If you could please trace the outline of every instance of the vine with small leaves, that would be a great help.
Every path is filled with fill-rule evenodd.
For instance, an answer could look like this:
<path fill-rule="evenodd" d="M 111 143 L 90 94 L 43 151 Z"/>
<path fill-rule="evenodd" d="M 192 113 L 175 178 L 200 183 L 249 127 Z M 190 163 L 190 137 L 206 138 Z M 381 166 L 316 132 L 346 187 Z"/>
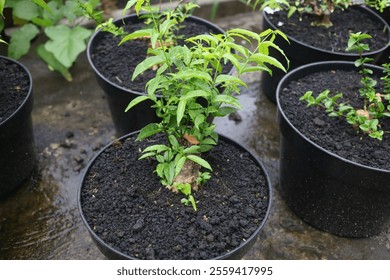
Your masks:
<path fill-rule="evenodd" d="M 375 139 L 382 140 L 383 136 L 385 132 L 381 129 L 380 119 L 384 117 L 390 117 L 390 63 L 384 64 L 384 74 L 381 78 L 384 85 L 382 93 L 379 93 L 375 87 L 377 85 L 377 81 L 371 77 L 373 71 L 365 67 L 365 64 L 374 60 L 367 57 L 363 57 L 363 53 L 369 50 L 369 45 L 361 41 L 371 39 L 370 35 L 359 32 L 350 34 L 347 51 L 356 52 L 361 56 L 355 62 L 355 66 L 360 68 L 361 80 L 362 87 L 359 89 L 359 93 L 363 100 L 363 108 L 356 109 L 347 103 L 338 101 L 343 97 L 343 93 L 338 93 L 330 97 L 330 91 L 326 90 L 322 92 L 316 97 L 313 96 L 313 91 L 308 91 L 299 99 L 307 102 L 307 106 L 320 106 L 324 108 L 330 117 L 337 117 L 341 116 L 345 117 L 348 123 L 352 125 L 355 129 L 359 129 L 364 133 Z"/>

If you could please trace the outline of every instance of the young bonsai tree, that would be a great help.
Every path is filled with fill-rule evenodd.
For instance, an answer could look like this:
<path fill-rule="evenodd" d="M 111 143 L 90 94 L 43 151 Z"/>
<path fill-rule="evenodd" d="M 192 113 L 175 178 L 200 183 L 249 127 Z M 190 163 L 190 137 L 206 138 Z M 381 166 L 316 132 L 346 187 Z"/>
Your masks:
<path fill-rule="evenodd" d="M 235 95 L 240 93 L 241 88 L 247 86 L 240 77 L 243 73 L 258 71 L 271 71 L 267 65 L 272 65 L 286 72 L 284 65 L 269 55 L 269 49 L 273 48 L 284 55 L 283 51 L 273 42 L 277 35 L 287 39 L 280 31 L 267 30 L 259 34 L 243 29 L 232 29 L 223 34 L 202 34 L 186 39 L 184 45 L 176 45 L 175 27 L 183 25 L 187 14 L 195 5 L 181 0 L 176 8 L 164 12 L 152 7 L 149 0 L 130 0 L 125 9 L 134 8 L 137 14 L 147 19 L 147 28 L 125 35 L 112 26 L 112 20 L 99 26 L 104 29 L 123 36 L 121 44 L 129 40 L 150 40 L 147 58 L 137 66 L 132 76 L 133 80 L 147 70 L 155 70 L 155 77 L 148 81 L 145 90 L 146 94 L 133 99 L 125 110 L 127 111 L 144 100 L 152 100 L 157 116 L 162 120 L 158 123 L 151 123 L 141 129 L 136 140 L 139 141 L 160 133 L 165 136 L 165 141 L 151 145 L 143 150 L 140 159 L 151 158 L 157 162 L 155 172 L 163 185 L 174 192 L 179 192 L 185 195 L 181 202 L 196 209 L 196 202 L 192 194 L 211 177 L 212 168 L 202 155 L 218 143 L 218 136 L 215 130 L 216 126 L 212 122 L 213 118 L 225 116 L 242 107 Z M 234 76 L 222 73 L 224 66 L 230 63 L 235 66 L 238 74 Z M 252 51 L 239 41 L 244 42 L 252 47 Z"/>
<path fill-rule="evenodd" d="M 381 78 L 384 85 L 381 93 L 376 90 L 377 81 L 370 76 L 374 71 L 365 67 L 365 64 L 373 60 L 373 59 L 362 56 L 363 52 L 369 51 L 369 46 L 362 41 L 372 37 L 367 34 L 359 32 L 351 34 L 346 51 L 353 51 L 359 53 L 360 58 L 355 61 L 355 66 L 360 68 L 361 80 L 362 87 L 360 88 L 359 93 L 363 100 L 363 108 L 355 108 L 344 102 L 339 102 L 343 97 L 343 93 L 338 93 L 330 97 L 330 91 L 326 90 L 314 97 L 312 91 L 308 91 L 299 99 L 307 102 L 307 106 L 319 106 L 324 108 L 330 117 L 337 117 L 341 116 L 345 117 L 348 123 L 352 125 L 355 129 L 359 130 L 373 138 L 381 140 L 385 132 L 381 128 L 380 119 L 386 117 L 390 117 L 390 63 L 384 64 L 383 76 Z"/>
<path fill-rule="evenodd" d="M 319 26 L 329 27 L 333 25 L 331 18 L 332 15 L 335 10 L 338 9 L 344 10 L 353 5 L 361 5 L 363 4 L 375 8 L 381 12 L 386 8 L 390 6 L 390 0 L 363 0 L 359 1 L 349 0 L 245 0 L 247 5 L 251 5 L 253 8 L 259 8 L 261 9 L 268 8 L 276 10 L 288 10 L 288 17 L 297 12 L 302 15 L 303 14 L 312 14 L 316 16 L 317 20 L 312 23 L 312 25 Z"/>

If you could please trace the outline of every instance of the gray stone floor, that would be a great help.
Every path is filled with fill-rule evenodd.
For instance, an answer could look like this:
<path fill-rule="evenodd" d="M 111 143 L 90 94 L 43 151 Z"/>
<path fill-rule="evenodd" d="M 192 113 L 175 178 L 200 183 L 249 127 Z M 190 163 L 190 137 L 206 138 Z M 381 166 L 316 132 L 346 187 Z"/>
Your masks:
<path fill-rule="evenodd" d="M 72 70 L 75 81 L 68 83 L 57 74 L 49 71 L 42 61 L 37 61 L 33 55 L 23 58 L 22 62 L 29 68 L 33 76 L 35 103 L 33 113 L 34 130 L 38 160 L 34 176 L 12 196 L 0 202 L 0 259 L 104 259 L 91 240 L 81 221 L 77 207 L 77 190 L 83 170 L 95 153 L 106 144 L 115 138 L 115 133 L 104 94 L 98 86 L 84 53 Z M 228 118 L 216 120 L 218 131 L 229 136 L 248 147 L 259 158 L 264 162 L 273 183 L 273 200 L 271 213 L 268 221 L 255 245 L 244 259 L 390 259 L 390 230 L 376 237 L 361 239 L 350 239 L 337 237 L 314 229 L 301 221 L 288 209 L 279 195 L 278 176 L 279 152 L 279 132 L 276 120 L 276 106 L 268 101 L 260 91 L 260 78 L 258 74 L 244 76 L 250 87 L 244 90 L 240 98 L 245 108 L 239 112 L 243 121 L 237 122 Z M 229 7 L 237 14 L 225 13 L 216 22 L 223 28 L 241 26 L 257 31 L 261 31 L 261 15 L 257 12 L 237 13 L 238 9 Z"/>

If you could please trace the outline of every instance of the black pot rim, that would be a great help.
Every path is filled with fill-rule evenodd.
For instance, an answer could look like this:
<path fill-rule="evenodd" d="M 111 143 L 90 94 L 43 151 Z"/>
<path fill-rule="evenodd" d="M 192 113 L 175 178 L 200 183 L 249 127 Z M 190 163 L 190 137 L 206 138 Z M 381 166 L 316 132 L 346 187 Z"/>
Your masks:
<path fill-rule="evenodd" d="M 95 239 L 99 243 L 104 246 L 108 248 L 125 259 L 140 260 L 138 259 L 123 253 L 105 243 L 92 229 L 86 219 L 84 215 L 82 210 L 81 195 L 81 190 L 86 176 L 92 166 L 94 162 L 103 152 L 117 141 L 120 141 L 127 138 L 139 133 L 139 131 L 135 131 L 120 137 L 117 139 L 112 141 L 100 150 L 92 159 L 89 163 L 82 175 L 81 178 L 78 189 L 77 196 L 78 209 L 82 220 L 88 231 Z M 226 136 L 219 134 L 227 143 L 232 143 L 242 149 L 246 150 L 252 158 L 254 162 L 260 166 L 264 174 L 266 180 L 266 184 L 268 188 L 268 204 L 267 211 L 265 215 L 263 220 L 256 230 L 245 242 L 241 244 L 233 250 L 228 252 L 227 253 L 216 258 L 214 258 L 215 260 L 219 259 L 228 258 L 233 255 L 252 240 L 257 238 L 258 235 L 265 225 L 267 221 L 270 214 L 271 208 L 271 203 L 273 196 L 270 178 L 262 162 L 248 149 L 239 143 Z"/>
<path fill-rule="evenodd" d="M 301 71 L 303 69 L 312 68 L 316 68 L 320 69 L 324 66 L 334 64 L 335 66 L 340 64 L 345 65 L 349 65 L 354 66 L 354 62 L 344 61 L 323 61 L 321 62 L 316 62 L 304 65 L 297 68 L 285 75 L 279 83 L 276 91 L 277 111 L 294 131 L 298 135 L 306 141 L 315 148 L 320 151 L 327 154 L 332 157 L 336 158 L 338 160 L 348 164 L 356 166 L 360 168 L 390 175 L 390 170 L 372 167 L 358 163 L 342 157 L 332 152 L 325 149 L 311 140 L 298 130 L 290 121 L 281 107 L 280 102 L 280 94 L 287 80 L 296 73 Z M 373 68 L 382 69 L 384 68 L 376 65 L 369 64 L 367 65 Z M 321 71 L 315 71 L 320 72 Z"/>
<path fill-rule="evenodd" d="M 375 12 L 364 6 L 355 6 L 357 7 L 352 6 L 351 8 L 356 8 L 365 10 L 368 13 L 373 17 L 376 17 L 378 21 L 382 22 L 382 23 L 387 31 L 388 42 L 386 45 L 379 49 L 374 51 L 370 51 L 365 53 L 364 56 L 372 56 L 376 54 L 381 53 L 387 49 L 390 43 L 390 27 L 388 23 L 380 16 L 375 13 Z M 307 48 L 315 50 L 319 52 L 321 52 L 329 54 L 339 55 L 352 58 L 354 57 L 358 57 L 358 55 L 356 54 L 345 52 L 340 52 L 336 51 L 334 52 L 329 50 L 323 49 L 309 45 L 299 40 L 294 37 L 287 34 L 286 35 L 289 40 L 299 45 L 301 45 Z M 273 29 L 280 29 L 269 20 L 267 11 L 263 9 L 262 14 L 264 18 Z"/>
<path fill-rule="evenodd" d="M 25 66 L 21 63 L 15 60 L 8 57 L 2 56 L 0 54 L 0 59 L 8 60 L 9 61 L 19 66 L 25 71 L 28 76 L 29 82 L 29 87 L 28 92 L 25 98 L 18 108 L 7 118 L 1 122 L 0 123 L 0 129 L 8 122 L 15 118 L 18 114 L 19 112 L 26 104 L 31 97 L 32 96 L 33 82 L 31 74 L 27 67 Z"/>
<path fill-rule="evenodd" d="M 138 95 L 144 95 L 147 93 L 143 92 L 135 91 L 131 89 L 121 86 L 111 81 L 97 69 L 93 61 L 91 50 L 93 41 L 97 38 L 96 37 L 103 31 L 99 30 L 93 34 L 88 43 L 87 48 L 87 58 L 94 72 L 103 80 L 107 83 L 116 88 L 122 91 L 127 92 Z M 208 25 L 222 33 L 226 32 L 225 31 L 215 24 L 199 17 L 193 16 L 191 16 L 187 19 L 202 23 L 203 24 Z M 124 17 L 116 20 L 115 19 L 114 24 L 120 24 L 127 19 L 134 18 L 140 18 L 135 14 L 131 14 L 129 15 Z M 230 71 L 231 72 L 233 71 L 233 67 Z"/>

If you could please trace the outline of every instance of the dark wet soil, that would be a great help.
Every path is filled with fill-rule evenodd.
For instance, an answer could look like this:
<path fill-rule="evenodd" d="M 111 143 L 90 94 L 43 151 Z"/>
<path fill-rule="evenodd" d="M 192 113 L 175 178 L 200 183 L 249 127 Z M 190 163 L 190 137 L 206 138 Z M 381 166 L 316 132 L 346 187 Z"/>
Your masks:
<path fill-rule="evenodd" d="M 388 42 L 389 36 L 389 31 L 384 31 L 384 23 L 373 20 L 363 9 L 355 8 L 350 8 L 343 11 L 338 9 L 334 13 L 331 18 L 333 25 L 329 28 L 321 26 L 312 26 L 312 23 L 318 21 L 314 15 L 305 14 L 300 17 L 298 13 L 294 13 L 292 17 L 287 18 L 287 11 L 282 11 L 268 15 L 271 22 L 290 37 L 311 46 L 328 51 L 345 53 L 345 51 L 350 33 L 360 32 L 369 34 L 374 38 L 369 41 L 371 51 L 382 49 Z"/>
<path fill-rule="evenodd" d="M 315 97 L 326 89 L 330 90 L 330 97 L 342 91 L 343 97 L 337 103 L 347 103 L 357 109 L 363 109 L 365 105 L 364 100 L 359 94 L 361 76 L 355 71 L 343 71 L 335 69 L 330 71 L 314 73 L 304 77 L 296 81 L 291 81 L 283 90 L 281 96 L 281 106 L 285 112 L 287 117 L 296 128 L 307 137 L 320 146 L 342 157 L 364 165 L 386 170 L 390 170 L 390 135 L 385 133 L 382 141 L 372 138 L 358 130 L 348 123 L 345 117 L 329 117 L 324 108 L 315 106 L 306 107 L 307 102 L 298 100 L 302 95 L 309 90 L 313 91 Z M 380 119 L 381 130 L 390 131 L 390 120 L 386 116 Z M 378 83 L 377 92 L 382 92 L 383 84 Z M 380 82 L 380 77 L 376 77 L 376 81 Z"/>
<path fill-rule="evenodd" d="M 139 142 L 135 142 L 135 135 L 120 142 L 116 142 L 100 154 L 88 171 L 82 188 L 81 199 L 83 213 L 90 227 L 106 244 L 133 258 L 142 259 L 212 259 L 227 254 L 236 249 L 256 232 L 266 217 L 270 195 L 265 176 L 261 168 L 247 152 L 231 144 L 222 138 L 214 149 L 203 156 L 213 168 L 212 177 L 200 190 L 193 192 L 197 207 L 197 212 L 190 206 L 184 206 L 181 202 L 183 195 L 174 193 L 163 187 L 156 175 L 152 175 L 158 162 L 147 160 L 138 160 L 143 149 L 152 144 L 164 143 L 164 137 L 157 137 Z"/>
<path fill-rule="evenodd" d="M 0 123 L 1 123 L 14 113 L 19 107 L 25 99 L 27 95 L 30 88 L 30 80 L 28 74 L 24 70 L 24 69 L 17 64 L 10 61 L 6 59 L 0 58 Z"/>

